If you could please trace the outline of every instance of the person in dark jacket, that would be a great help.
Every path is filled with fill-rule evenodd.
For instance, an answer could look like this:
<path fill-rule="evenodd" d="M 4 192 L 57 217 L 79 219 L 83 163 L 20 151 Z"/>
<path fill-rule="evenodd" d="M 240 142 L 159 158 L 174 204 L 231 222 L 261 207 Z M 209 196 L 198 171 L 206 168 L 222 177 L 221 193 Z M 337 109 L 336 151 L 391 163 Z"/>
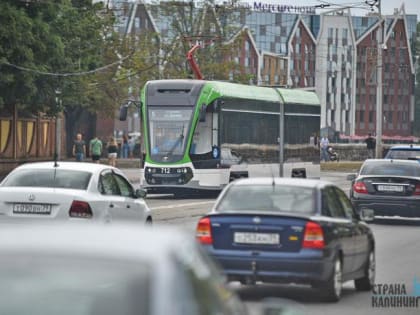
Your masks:
<path fill-rule="evenodd" d="M 366 147 L 367 145 L 368 158 L 374 158 L 374 153 L 376 145 L 376 142 L 375 137 L 374 139 L 370 133 L 369 133 L 367 138 L 365 139 Z"/>
<path fill-rule="evenodd" d="M 114 137 L 111 137 L 107 145 L 108 157 L 109 164 L 114 167 L 116 167 L 117 154 L 118 150 L 118 145 Z"/>

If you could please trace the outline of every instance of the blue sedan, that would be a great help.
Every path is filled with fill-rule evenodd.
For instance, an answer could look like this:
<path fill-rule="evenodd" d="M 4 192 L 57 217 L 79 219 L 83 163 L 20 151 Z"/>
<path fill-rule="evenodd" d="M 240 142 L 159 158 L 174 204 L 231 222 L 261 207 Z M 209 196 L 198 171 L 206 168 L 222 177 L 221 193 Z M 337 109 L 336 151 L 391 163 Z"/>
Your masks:
<path fill-rule="evenodd" d="M 349 199 L 343 191 L 331 183 L 317 180 L 290 178 L 255 178 L 234 181 L 223 190 L 210 213 L 199 220 L 196 230 L 197 239 L 215 259 L 220 264 L 229 280 L 253 285 L 258 281 L 275 283 L 280 282 L 309 284 L 321 291 L 327 301 L 336 301 L 340 299 L 343 282 L 354 279 L 356 290 L 367 291 L 373 286 L 375 277 L 375 241 L 371 230 L 364 220 L 372 219 L 368 211 L 363 211 L 359 214 L 355 212 Z"/>

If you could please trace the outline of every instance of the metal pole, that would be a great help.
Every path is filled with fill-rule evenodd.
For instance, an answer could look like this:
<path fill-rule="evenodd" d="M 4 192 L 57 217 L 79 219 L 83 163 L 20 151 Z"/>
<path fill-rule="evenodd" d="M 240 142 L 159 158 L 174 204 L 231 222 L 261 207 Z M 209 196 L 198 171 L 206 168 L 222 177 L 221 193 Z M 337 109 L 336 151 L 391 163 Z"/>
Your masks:
<path fill-rule="evenodd" d="M 55 158 L 56 160 L 60 160 L 61 145 L 61 116 L 60 118 L 61 110 L 61 101 L 62 103 L 61 96 L 61 88 L 60 90 L 59 88 L 55 90 L 56 96 L 56 100 L 55 98 L 56 103 L 55 124 Z"/>
<path fill-rule="evenodd" d="M 284 138 L 285 140 L 284 133 L 284 121 L 285 123 L 284 114 L 284 103 L 282 100 L 280 103 L 280 107 L 279 128 L 279 140 L 278 138 L 279 146 L 279 177 L 284 177 Z"/>
<path fill-rule="evenodd" d="M 383 114 L 383 106 L 382 101 L 383 97 L 382 66 L 382 51 L 384 43 L 384 37 L 383 18 L 381 12 L 381 1 L 379 0 L 377 6 L 378 6 L 379 20 L 379 24 L 377 38 L 378 47 L 377 50 L 377 84 L 376 107 L 376 143 L 375 158 L 382 158 L 382 136 Z"/>

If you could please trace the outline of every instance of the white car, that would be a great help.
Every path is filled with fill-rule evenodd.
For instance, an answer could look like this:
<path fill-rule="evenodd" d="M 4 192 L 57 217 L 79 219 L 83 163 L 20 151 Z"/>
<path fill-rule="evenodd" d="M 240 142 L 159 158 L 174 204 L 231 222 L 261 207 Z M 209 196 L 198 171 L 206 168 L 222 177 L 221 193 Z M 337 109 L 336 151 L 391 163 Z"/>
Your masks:
<path fill-rule="evenodd" d="M 35 221 L 66 221 L 71 220 L 95 222 L 109 222 L 128 221 L 146 223 L 152 223 L 152 214 L 144 200 L 146 192 L 140 189 L 135 190 L 126 177 L 119 169 L 101 164 L 57 161 L 59 162 L 50 162 L 28 163 L 16 168 L 7 175 L 0 184 L 0 222 L 12 220 L 16 222 Z"/>
<path fill-rule="evenodd" d="M 209 314 L 242 315 L 248 314 L 245 307 L 233 291 L 226 286 L 224 278 L 211 260 L 190 235 L 180 231 L 164 227 L 142 228 L 132 224 L 92 225 L 80 224 L 58 223 L 42 225 L 4 224 L 0 230 L 0 314 L 61 315 L 196 315 Z"/>

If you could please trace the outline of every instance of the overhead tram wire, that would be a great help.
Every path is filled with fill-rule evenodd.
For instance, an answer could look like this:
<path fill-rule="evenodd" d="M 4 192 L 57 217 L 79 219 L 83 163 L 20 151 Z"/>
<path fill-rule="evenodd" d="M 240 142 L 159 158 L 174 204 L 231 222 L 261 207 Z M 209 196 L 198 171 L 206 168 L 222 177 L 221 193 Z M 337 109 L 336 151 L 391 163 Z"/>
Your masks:
<path fill-rule="evenodd" d="M 79 72 L 57 73 L 53 72 L 41 71 L 36 69 L 30 68 L 25 67 L 10 63 L 6 61 L 2 60 L 0 60 L 0 66 L 3 65 L 11 67 L 22 71 L 35 73 L 35 74 L 47 76 L 60 77 L 83 76 L 96 73 L 107 69 L 122 63 L 125 60 L 129 58 L 132 54 L 130 54 L 112 63 L 92 70 Z"/>

